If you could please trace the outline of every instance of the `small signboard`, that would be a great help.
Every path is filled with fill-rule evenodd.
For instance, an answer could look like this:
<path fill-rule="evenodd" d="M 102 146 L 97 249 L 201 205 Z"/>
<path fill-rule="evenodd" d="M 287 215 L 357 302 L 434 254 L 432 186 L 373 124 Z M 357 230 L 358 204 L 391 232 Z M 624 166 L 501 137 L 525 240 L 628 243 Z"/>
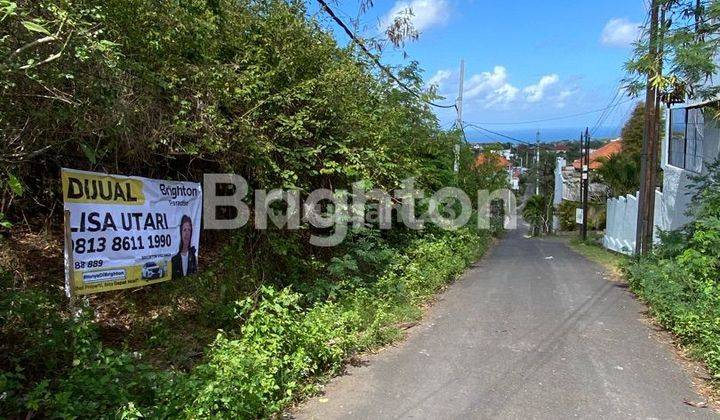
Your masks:
<path fill-rule="evenodd" d="M 576 224 L 582 224 L 583 222 L 583 209 L 581 208 L 576 208 Z"/>
<path fill-rule="evenodd" d="M 129 177 L 65 169 L 61 172 L 65 218 L 65 235 L 66 291 L 69 296 L 90 294 L 99 292 L 144 286 L 196 273 L 202 208 L 202 191 L 199 183 L 157 180 L 138 177 Z"/>

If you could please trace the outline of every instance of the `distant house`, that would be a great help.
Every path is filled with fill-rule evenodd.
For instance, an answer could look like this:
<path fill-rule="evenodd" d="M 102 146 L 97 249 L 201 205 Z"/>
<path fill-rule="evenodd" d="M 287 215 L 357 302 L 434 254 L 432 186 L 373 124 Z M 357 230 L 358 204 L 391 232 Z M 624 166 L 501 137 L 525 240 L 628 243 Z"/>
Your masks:
<path fill-rule="evenodd" d="M 481 153 L 476 157 L 475 162 L 477 166 L 483 165 L 487 163 L 491 163 L 495 165 L 499 168 L 510 170 L 513 166 L 511 162 L 504 156 L 500 154 L 490 153 Z"/>
<path fill-rule="evenodd" d="M 504 158 L 508 160 L 512 159 L 513 155 L 512 150 L 510 149 L 504 149 L 500 150 L 496 150 L 492 151 L 493 153 L 498 154 L 504 157 Z"/>
<path fill-rule="evenodd" d="M 581 199 L 581 174 L 582 164 L 580 159 L 575 160 L 571 165 L 567 165 L 565 157 L 556 156 L 555 179 L 555 185 L 553 201 L 554 206 L 558 206 L 564 201 L 579 203 Z M 591 149 L 590 156 L 590 163 L 589 167 L 590 171 L 596 170 L 602 167 L 603 160 L 621 152 L 623 143 L 621 137 L 609 142 L 596 150 Z M 605 184 L 596 181 L 590 183 L 588 188 L 590 200 L 595 202 L 605 200 L 608 194 L 608 188 Z M 558 229 L 560 225 L 559 218 L 554 217 L 554 228 Z"/>
<path fill-rule="evenodd" d="M 559 143 L 554 146 L 553 150 L 555 154 L 567 154 L 567 153 L 569 150 L 569 148 L 567 144 Z"/>
<path fill-rule="evenodd" d="M 553 204 L 556 208 L 564 201 L 575 202 L 579 209 L 581 198 L 581 175 L 579 161 L 578 159 L 576 168 L 575 162 L 571 165 L 567 165 L 565 157 L 556 156 L 555 174 L 555 184 L 553 200 Z M 608 189 L 606 185 L 598 182 L 591 182 L 588 188 L 590 200 L 595 202 L 599 200 L 603 200 L 607 197 Z M 560 229 L 560 219 L 556 214 L 553 218 L 553 229 Z M 603 163 L 600 161 L 591 161 L 590 170 L 599 168 Z M 606 152 L 613 149 L 609 148 L 599 154 L 594 155 L 599 159 L 602 156 L 606 156 Z M 593 155 L 591 153 L 591 160 Z"/>
<path fill-rule="evenodd" d="M 520 179 L 523 173 L 522 168 L 521 168 L 516 167 L 511 170 L 510 178 L 510 182 L 511 188 L 513 190 L 519 190 L 520 188 Z"/>
<path fill-rule="evenodd" d="M 602 165 L 603 160 L 608 158 L 613 155 L 618 154 L 622 151 L 623 144 L 621 137 L 611 141 L 600 148 L 590 152 L 590 161 L 589 170 L 598 170 Z M 581 159 L 577 159 L 571 164 L 575 169 L 579 171 L 582 169 Z"/>
<path fill-rule="evenodd" d="M 491 152 L 483 152 L 478 155 L 475 160 L 476 167 L 477 166 L 488 164 L 492 164 L 498 169 L 503 169 L 507 171 L 508 177 L 508 182 L 513 190 L 519 190 L 519 180 L 521 172 L 518 168 L 514 168 L 512 162 L 505 157 L 504 155 Z"/>

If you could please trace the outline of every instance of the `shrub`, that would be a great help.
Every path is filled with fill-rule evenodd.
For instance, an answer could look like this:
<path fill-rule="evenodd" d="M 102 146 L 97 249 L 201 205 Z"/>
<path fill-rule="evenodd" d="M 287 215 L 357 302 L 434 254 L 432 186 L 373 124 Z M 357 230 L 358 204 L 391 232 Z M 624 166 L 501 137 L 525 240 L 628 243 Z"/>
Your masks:
<path fill-rule="evenodd" d="M 632 289 L 647 302 L 660 323 L 678 336 L 683 344 L 689 347 L 695 356 L 704 361 L 716 379 L 720 379 L 720 277 L 720 190 L 717 186 L 720 173 L 720 165 L 714 164 L 709 167 L 707 174 L 696 179 L 696 192 L 691 206 L 695 219 L 681 231 L 661 234 L 662 243 L 652 256 L 629 265 L 626 269 Z"/>
<path fill-rule="evenodd" d="M 576 227 L 576 210 L 581 204 L 573 201 L 564 200 L 558 205 L 558 209 L 557 209 L 560 221 L 560 226 L 561 230 L 566 231 L 574 231 Z"/>
<path fill-rule="evenodd" d="M 79 318 L 53 324 L 51 334 L 68 331 L 57 348 L 64 353 L 52 363 L 64 362 L 63 367 L 49 366 L 57 376 L 39 380 L 29 385 L 6 371 L 1 378 L 6 393 L 2 412 L 21 415 L 25 412 L 66 417 L 97 417 L 248 418 L 273 416 L 300 396 L 313 391 L 317 379 L 340 370 L 347 357 L 356 352 L 390 342 L 402 335 L 394 325 L 420 317 L 419 305 L 456 276 L 490 246 L 490 234 L 465 228 L 454 232 L 438 232 L 411 240 L 402 252 L 395 250 L 393 262 L 382 262 L 383 272 L 371 282 L 369 275 L 360 282 L 350 279 L 351 285 L 340 287 L 333 299 L 311 301 L 289 288 L 260 287 L 257 294 L 237 301 L 234 305 L 234 329 L 219 332 L 207 350 L 203 361 L 189 372 L 159 369 L 148 363 L 143 354 L 110 348 L 101 345 L 93 320 L 93 315 L 85 306 Z M 50 349 L 38 348 L 39 354 L 25 353 L 26 360 L 19 361 L 17 366 L 39 364 Z M 25 296 L 23 302 L 42 303 L 43 298 Z M 25 344 L 42 342 L 40 335 L 26 338 Z M 25 326 L 32 326 L 32 315 L 22 317 Z M 358 274 L 353 265 L 347 273 L 352 277 Z M 333 269 L 336 275 L 347 272 Z"/>

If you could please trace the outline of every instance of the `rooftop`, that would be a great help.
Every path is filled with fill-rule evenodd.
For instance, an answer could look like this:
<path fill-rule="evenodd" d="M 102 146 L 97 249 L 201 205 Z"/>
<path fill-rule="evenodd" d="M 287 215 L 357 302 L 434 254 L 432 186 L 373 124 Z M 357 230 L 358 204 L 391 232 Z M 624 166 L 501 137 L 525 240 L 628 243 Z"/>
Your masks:
<path fill-rule="evenodd" d="M 620 153 L 622 149 L 622 138 L 617 138 L 619 139 L 612 140 L 608 143 L 590 154 L 590 161 L 589 170 L 596 170 L 602 166 L 602 160 L 608 158 L 613 155 Z M 581 170 L 581 163 L 580 159 L 576 159 L 571 165 L 577 170 Z"/>

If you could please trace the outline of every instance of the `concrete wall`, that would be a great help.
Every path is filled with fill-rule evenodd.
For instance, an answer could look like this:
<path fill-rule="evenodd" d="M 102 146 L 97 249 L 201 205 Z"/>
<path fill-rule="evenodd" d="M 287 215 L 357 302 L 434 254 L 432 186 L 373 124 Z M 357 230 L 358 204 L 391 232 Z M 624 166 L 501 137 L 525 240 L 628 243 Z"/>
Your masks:
<path fill-rule="evenodd" d="M 636 195 L 630 195 L 607 199 L 607 203 L 606 230 L 603 239 L 603 246 L 614 251 L 624 253 L 629 255 L 633 253 L 635 248 L 635 238 L 638 208 Z"/>
<path fill-rule="evenodd" d="M 668 228 L 664 230 L 678 230 L 690 220 L 686 214 L 690 201 L 690 181 L 691 172 L 669 165 L 667 165 L 663 172 L 663 187 L 662 200 L 656 203 L 656 210 L 660 209 L 659 218 L 655 223 Z"/>
<path fill-rule="evenodd" d="M 608 249 L 630 255 L 634 253 L 636 243 L 635 239 L 637 226 L 638 204 L 637 195 L 628 194 L 627 196 L 607 199 L 607 209 L 606 230 L 603 239 L 603 246 Z M 666 223 L 667 218 L 662 205 L 664 198 L 663 192 L 657 190 L 655 194 L 655 202 L 654 219 L 655 223 L 654 234 L 654 242 L 658 243 L 660 230 L 666 231 L 670 230 L 670 226 Z"/>
<path fill-rule="evenodd" d="M 561 203 L 563 199 L 564 187 L 563 169 L 566 165 L 566 160 L 562 157 L 556 157 L 556 164 L 554 173 L 555 179 L 555 184 L 553 201 L 553 205 L 556 206 Z"/>
<path fill-rule="evenodd" d="M 692 191 L 692 178 L 696 173 L 673 166 L 668 163 L 668 134 L 663 137 L 661 148 L 661 167 L 663 171 L 663 182 L 662 191 L 658 190 L 655 195 L 654 230 L 654 241 L 658 241 L 659 230 L 668 231 L 680 229 L 691 220 L 687 214 L 691 199 Z M 607 225 L 603 243 L 606 248 L 619 252 L 632 254 L 635 247 L 635 238 L 637 218 L 637 199 L 635 194 L 627 196 L 609 199 L 607 203 Z M 712 163 L 720 157 L 720 122 L 706 114 L 703 142 L 703 159 L 704 163 L 702 173 L 706 172 L 708 164 Z M 665 133 L 669 133 L 669 110 L 666 119 L 666 126 Z"/>

